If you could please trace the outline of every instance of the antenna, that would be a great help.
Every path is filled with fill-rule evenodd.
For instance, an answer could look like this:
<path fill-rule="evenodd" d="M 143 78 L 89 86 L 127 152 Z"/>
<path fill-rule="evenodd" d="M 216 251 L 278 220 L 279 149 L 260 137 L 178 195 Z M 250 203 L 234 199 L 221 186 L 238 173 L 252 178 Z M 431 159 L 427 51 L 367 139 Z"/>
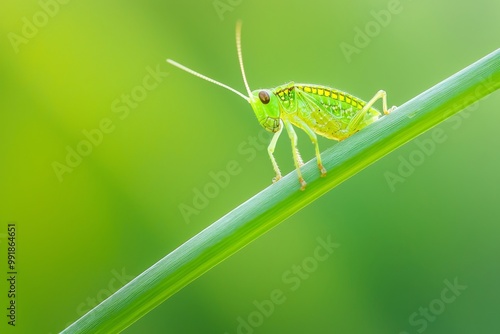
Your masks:
<path fill-rule="evenodd" d="M 201 74 L 176 62 L 173 60 L 169 59 L 165 60 L 172 65 L 173 65 L 191 74 L 210 82 L 229 90 L 235 93 L 240 96 L 248 102 L 250 102 L 250 98 L 246 96 L 240 92 L 233 88 Z"/>
<path fill-rule="evenodd" d="M 246 77 L 243 64 L 241 44 L 241 34 L 242 20 L 238 20 L 236 27 L 236 41 L 238 57 L 240 67 L 245 87 L 248 93 L 248 97 L 243 94 L 235 89 L 229 86 L 199 73 L 171 59 L 166 60 L 169 64 L 173 65 L 187 72 L 200 78 L 215 84 L 233 92 L 243 98 L 249 103 L 252 96 L 252 93 L 249 87 Z"/>
<path fill-rule="evenodd" d="M 236 26 L 236 40 L 237 48 L 238 58 L 243 79 L 245 87 L 249 95 L 247 96 L 251 97 L 252 93 L 249 87 L 246 77 L 243 62 L 242 54 L 241 41 L 241 37 L 242 21 L 238 19 Z"/>

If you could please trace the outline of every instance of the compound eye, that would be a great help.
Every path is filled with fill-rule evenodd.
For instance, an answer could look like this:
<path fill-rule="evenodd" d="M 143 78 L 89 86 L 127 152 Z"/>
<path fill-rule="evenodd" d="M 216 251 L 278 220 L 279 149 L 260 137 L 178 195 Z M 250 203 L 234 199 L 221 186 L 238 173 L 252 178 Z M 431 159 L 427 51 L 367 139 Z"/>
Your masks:
<path fill-rule="evenodd" d="M 263 104 L 268 104 L 270 101 L 270 97 L 267 91 L 263 90 L 261 91 L 260 91 L 258 95 L 260 100 Z"/>

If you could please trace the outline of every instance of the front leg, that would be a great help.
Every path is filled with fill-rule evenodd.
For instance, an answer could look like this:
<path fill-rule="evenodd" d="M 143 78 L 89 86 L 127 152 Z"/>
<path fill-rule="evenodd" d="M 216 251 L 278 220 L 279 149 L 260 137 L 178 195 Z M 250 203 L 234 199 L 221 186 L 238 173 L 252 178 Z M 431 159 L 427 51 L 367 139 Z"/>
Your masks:
<path fill-rule="evenodd" d="M 282 178 L 281 173 L 274 156 L 273 154 L 279 137 L 280 137 L 281 133 L 283 129 L 283 123 L 281 120 L 281 125 L 279 129 L 274 135 L 268 147 L 268 153 L 270 157 L 274 170 L 276 174 L 275 178 L 273 178 L 273 183 L 277 182 L 277 181 Z"/>

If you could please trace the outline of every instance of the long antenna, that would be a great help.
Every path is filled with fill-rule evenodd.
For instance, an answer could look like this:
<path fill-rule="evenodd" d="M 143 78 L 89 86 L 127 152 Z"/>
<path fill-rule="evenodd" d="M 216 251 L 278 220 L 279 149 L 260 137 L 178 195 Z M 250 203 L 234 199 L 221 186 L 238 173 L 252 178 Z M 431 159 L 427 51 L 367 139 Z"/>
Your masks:
<path fill-rule="evenodd" d="M 166 61 L 172 65 L 173 65 L 191 74 L 210 82 L 229 90 L 235 93 L 240 96 L 248 102 L 250 102 L 250 99 L 242 93 L 231 87 L 199 73 L 178 63 L 171 59 L 167 59 Z"/>
<path fill-rule="evenodd" d="M 246 89 L 248 93 L 248 96 L 251 97 L 252 93 L 249 87 L 246 77 L 243 62 L 242 54 L 241 41 L 241 37 L 242 21 L 238 19 L 236 27 L 236 39 L 238 58 L 240 66 L 241 72 L 245 86 Z"/>

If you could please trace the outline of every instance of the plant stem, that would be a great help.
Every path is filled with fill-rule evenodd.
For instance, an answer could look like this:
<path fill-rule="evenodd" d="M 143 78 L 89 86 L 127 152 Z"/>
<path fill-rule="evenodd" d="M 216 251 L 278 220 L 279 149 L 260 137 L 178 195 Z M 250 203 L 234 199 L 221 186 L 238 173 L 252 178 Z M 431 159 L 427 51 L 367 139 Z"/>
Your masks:
<path fill-rule="evenodd" d="M 315 159 L 310 161 L 302 168 L 305 180 L 309 183 L 305 191 L 300 191 L 296 172 L 292 172 L 275 184 L 265 189 L 227 214 L 173 251 L 82 317 L 61 333 L 116 333 L 126 328 L 195 279 L 325 193 L 387 154 L 473 103 L 500 88 L 500 48 L 485 57 L 402 105 L 392 113 L 322 153 L 323 163 L 329 174 L 324 178 L 320 178 Z"/>

